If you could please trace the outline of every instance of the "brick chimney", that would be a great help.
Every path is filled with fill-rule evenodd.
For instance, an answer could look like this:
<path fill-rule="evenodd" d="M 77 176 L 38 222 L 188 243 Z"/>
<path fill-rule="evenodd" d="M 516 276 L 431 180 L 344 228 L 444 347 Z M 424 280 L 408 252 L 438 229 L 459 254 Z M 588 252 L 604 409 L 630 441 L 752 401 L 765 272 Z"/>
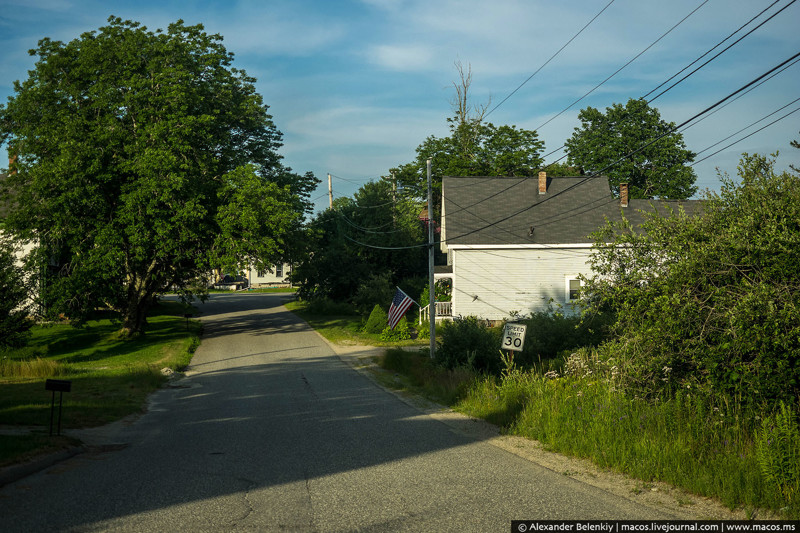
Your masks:
<path fill-rule="evenodd" d="M 541 195 L 546 194 L 547 190 L 547 179 L 546 172 L 540 171 L 538 174 L 538 193 Z"/>
<path fill-rule="evenodd" d="M 620 183 L 620 207 L 624 208 L 628 207 L 629 197 L 628 183 Z"/>

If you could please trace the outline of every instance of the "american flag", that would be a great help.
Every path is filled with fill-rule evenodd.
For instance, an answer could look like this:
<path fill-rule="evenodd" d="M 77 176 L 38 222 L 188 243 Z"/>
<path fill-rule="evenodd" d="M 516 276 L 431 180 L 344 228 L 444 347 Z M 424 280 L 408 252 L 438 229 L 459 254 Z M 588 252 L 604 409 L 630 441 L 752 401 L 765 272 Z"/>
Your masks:
<path fill-rule="evenodd" d="M 392 331 L 394 328 L 407 311 L 414 301 L 398 287 L 392 301 L 388 314 L 388 323 Z"/>

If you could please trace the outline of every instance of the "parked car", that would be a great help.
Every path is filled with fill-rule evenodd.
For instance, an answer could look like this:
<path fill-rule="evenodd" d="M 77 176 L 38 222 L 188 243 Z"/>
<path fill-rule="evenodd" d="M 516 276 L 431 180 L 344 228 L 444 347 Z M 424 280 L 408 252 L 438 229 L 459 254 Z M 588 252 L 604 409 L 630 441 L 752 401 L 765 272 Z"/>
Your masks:
<path fill-rule="evenodd" d="M 225 275 L 222 280 L 216 283 L 212 286 L 213 289 L 222 290 L 241 290 L 248 287 L 248 283 L 247 279 L 241 276 Z"/>

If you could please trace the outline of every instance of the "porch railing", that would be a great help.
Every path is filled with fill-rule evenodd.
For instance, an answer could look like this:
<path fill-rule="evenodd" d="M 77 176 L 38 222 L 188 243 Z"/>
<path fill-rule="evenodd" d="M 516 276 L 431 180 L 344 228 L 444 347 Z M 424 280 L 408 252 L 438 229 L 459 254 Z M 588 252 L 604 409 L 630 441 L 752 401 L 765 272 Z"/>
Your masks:
<path fill-rule="evenodd" d="M 444 302 L 437 302 L 435 304 L 436 318 L 437 320 L 444 319 L 448 319 L 452 318 L 452 302 L 448 301 Z M 419 320 L 420 324 L 429 320 L 429 306 L 425 306 L 420 309 Z"/>

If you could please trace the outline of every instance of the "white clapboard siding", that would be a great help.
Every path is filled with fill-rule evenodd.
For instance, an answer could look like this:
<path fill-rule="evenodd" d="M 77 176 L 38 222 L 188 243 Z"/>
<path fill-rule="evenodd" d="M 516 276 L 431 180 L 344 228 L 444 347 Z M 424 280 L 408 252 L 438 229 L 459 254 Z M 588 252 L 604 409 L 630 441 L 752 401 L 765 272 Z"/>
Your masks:
<path fill-rule="evenodd" d="M 453 259 L 454 278 L 453 295 L 453 314 L 464 316 L 472 315 L 489 320 L 502 320 L 515 311 L 524 314 L 547 310 L 550 303 L 563 305 L 568 303 L 567 278 L 580 274 L 589 275 L 591 270 L 587 262 L 592 250 L 584 246 L 572 248 L 561 245 L 555 248 L 516 249 L 512 248 L 490 249 L 450 249 Z"/>
<path fill-rule="evenodd" d="M 251 266 L 248 271 L 247 275 L 249 282 L 252 287 L 276 285 L 288 285 L 291 272 L 291 265 L 287 263 L 279 265 L 272 265 L 268 271 L 261 271 Z"/>

